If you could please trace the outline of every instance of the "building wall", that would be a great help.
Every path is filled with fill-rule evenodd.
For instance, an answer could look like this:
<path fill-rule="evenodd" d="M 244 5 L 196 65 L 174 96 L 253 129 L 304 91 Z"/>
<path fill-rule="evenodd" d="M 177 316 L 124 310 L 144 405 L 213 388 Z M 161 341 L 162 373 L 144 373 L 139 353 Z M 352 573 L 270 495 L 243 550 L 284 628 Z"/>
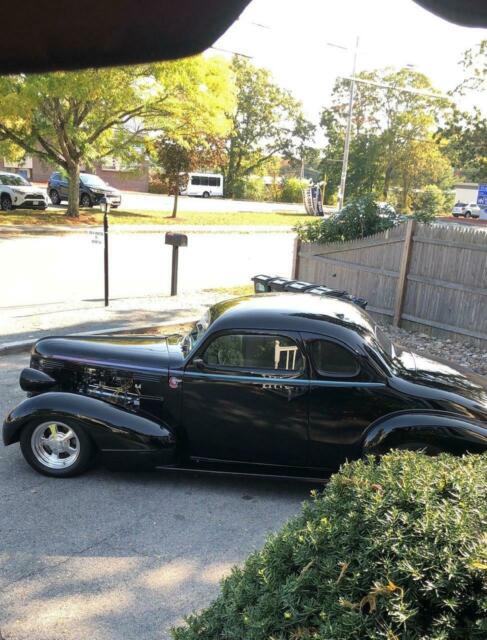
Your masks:
<path fill-rule="evenodd" d="M 454 186 L 456 201 L 458 201 L 466 203 L 475 202 L 477 201 L 477 197 L 479 185 L 475 183 L 459 183 Z"/>
<path fill-rule="evenodd" d="M 99 166 L 95 169 L 95 173 L 112 186 L 121 190 L 135 191 L 140 192 L 147 192 L 149 184 L 149 175 L 148 164 L 144 163 L 139 170 L 129 172 L 125 171 L 109 170 L 103 169 Z M 37 157 L 32 157 L 32 168 L 27 168 L 23 166 L 6 168 L 4 158 L 0 158 L 0 170 L 5 170 L 11 172 L 16 172 L 26 176 L 30 180 L 36 182 L 47 183 L 50 175 L 56 168 L 46 164 Z"/>

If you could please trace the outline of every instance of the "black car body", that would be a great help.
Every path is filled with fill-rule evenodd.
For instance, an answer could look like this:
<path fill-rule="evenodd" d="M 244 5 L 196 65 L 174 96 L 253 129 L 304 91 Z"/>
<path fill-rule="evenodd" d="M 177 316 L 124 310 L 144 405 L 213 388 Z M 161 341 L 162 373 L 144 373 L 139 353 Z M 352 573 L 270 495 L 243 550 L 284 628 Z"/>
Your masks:
<path fill-rule="evenodd" d="M 89 207 L 98 205 L 106 199 L 110 204 L 112 208 L 118 208 L 121 203 L 121 193 L 116 189 L 105 182 L 98 176 L 94 174 L 80 173 L 80 205 L 84 207 Z M 48 183 L 48 193 L 51 200 L 54 205 L 61 204 L 62 201 L 68 201 L 69 181 L 67 177 L 60 172 L 54 172 L 50 177 Z"/>
<path fill-rule="evenodd" d="M 487 379 L 439 361 L 425 358 L 390 344 L 367 313 L 350 302 L 305 294 L 272 293 L 229 300 L 215 305 L 185 338 L 111 337 L 58 337 L 41 339 L 32 350 L 31 367 L 21 373 L 21 386 L 31 394 L 6 418 L 2 432 L 6 446 L 23 438 L 23 453 L 37 470 L 54 475 L 72 475 L 79 470 L 62 469 L 52 473 L 29 459 L 30 436 L 36 424 L 58 423 L 74 427 L 108 465 L 148 466 L 310 477 L 320 477 L 337 468 L 342 462 L 370 453 L 379 455 L 393 448 L 424 449 L 428 454 L 445 451 L 457 454 L 487 451 Z M 50 455 L 49 442 L 59 449 L 71 432 L 41 430 L 40 451 Z M 73 439 L 72 453 L 78 446 Z"/>

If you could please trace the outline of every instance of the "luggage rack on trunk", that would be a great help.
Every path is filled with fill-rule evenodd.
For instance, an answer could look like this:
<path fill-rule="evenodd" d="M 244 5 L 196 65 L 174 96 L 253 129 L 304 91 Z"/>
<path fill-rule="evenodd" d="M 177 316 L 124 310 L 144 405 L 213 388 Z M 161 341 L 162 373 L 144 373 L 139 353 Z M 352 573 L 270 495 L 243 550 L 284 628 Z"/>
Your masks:
<path fill-rule="evenodd" d="M 289 279 L 277 276 L 271 276 L 263 274 L 259 274 L 252 278 L 255 293 L 276 292 L 299 292 L 322 296 L 337 298 L 349 301 L 364 309 L 366 308 L 368 302 L 364 299 L 353 295 L 345 291 L 331 288 L 325 286 L 292 279 Z"/>

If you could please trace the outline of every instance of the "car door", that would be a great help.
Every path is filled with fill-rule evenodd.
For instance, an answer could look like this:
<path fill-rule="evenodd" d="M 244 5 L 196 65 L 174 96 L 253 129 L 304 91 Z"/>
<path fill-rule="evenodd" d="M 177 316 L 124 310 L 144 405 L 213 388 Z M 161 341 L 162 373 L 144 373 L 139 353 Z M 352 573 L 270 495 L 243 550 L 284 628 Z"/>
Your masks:
<path fill-rule="evenodd" d="M 183 378 L 182 426 L 186 435 L 190 458 L 199 460 L 210 459 L 244 463 L 301 467 L 307 464 L 307 407 L 309 383 L 307 363 L 297 335 L 278 332 L 232 331 L 210 336 L 185 367 Z"/>
<path fill-rule="evenodd" d="M 69 182 L 67 176 L 63 175 L 64 174 L 59 174 L 59 177 L 57 183 L 57 189 L 60 194 L 62 200 L 67 200 L 68 198 Z"/>
<path fill-rule="evenodd" d="M 309 454 L 310 466 L 334 470 L 347 459 L 353 459 L 361 456 L 361 442 L 364 431 L 375 419 L 392 412 L 410 408 L 408 402 L 389 388 L 384 377 L 368 364 L 366 359 L 339 341 L 320 335 L 308 333 L 303 335 L 311 368 L 311 375 L 309 405 Z"/>

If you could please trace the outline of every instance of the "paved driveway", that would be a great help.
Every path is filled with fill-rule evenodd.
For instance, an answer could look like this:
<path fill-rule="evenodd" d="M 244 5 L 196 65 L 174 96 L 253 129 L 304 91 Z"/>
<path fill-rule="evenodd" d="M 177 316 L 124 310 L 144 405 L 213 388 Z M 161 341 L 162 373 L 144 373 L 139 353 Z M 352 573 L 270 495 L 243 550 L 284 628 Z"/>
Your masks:
<path fill-rule="evenodd" d="M 218 591 L 218 583 L 234 563 L 241 563 L 249 552 L 261 545 L 267 533 L 276 529 L 299 509 L 301 501 L 307 497 L 310 487 L 304 484 L 197 476 L 193 474 L 135 473 L 112 473 L 97 469 L 79 478 L 63 481 L 45 478 L 33 472 L 23 461 L 17 444 L 7 448 L 0 446 L 0 636 L 7 640 L 149 640 L 168 638 L 170 627 L 193 609 L 205 606 Z M 2 416 L 23 397 L 17 386 L 18 371 L 29 361 L 26 354 L 0 358 L 0 412 Z"/>

